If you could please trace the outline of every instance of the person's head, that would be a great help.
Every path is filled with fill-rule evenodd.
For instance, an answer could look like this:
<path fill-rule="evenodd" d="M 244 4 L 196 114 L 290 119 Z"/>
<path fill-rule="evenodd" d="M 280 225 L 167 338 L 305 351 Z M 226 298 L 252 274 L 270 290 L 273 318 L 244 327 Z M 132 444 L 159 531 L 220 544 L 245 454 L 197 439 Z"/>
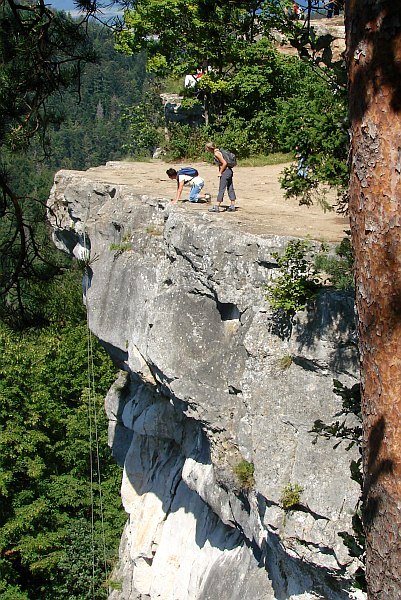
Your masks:
<path fill-rule="evenodd" d="M 214 152 L 216 149 L 215 145 L 211 142 L 207 142 L 205 145 L 205 150 L 209 152 L 214 153 Z"/>
<path fill-rule="evenodd" d="M 166 173 L 170 179 L 177 179 L 177 172 L 174 168 L 170 168 L 168 169 L 167 169 Z"/>

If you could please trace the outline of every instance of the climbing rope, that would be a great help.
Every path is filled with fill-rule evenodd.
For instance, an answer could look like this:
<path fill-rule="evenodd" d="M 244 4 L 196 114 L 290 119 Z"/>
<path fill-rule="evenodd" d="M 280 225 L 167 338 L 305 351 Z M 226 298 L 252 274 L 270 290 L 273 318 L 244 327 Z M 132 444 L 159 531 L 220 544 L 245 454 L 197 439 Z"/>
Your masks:
<path fill-rule="evenodd" d="M 89 323 L 88 283 L 89 279 L 88 265 L 89 257 L 85 257 L 84 283 L 84 290 L 86 302 L 87 349 L 88 394 L 88 416 L 89 438 L 90 480 L 91 516 L 92 570 L 91 594 L 95 599 L 95 577 L 96 563 L 95 540 L 95 496 L 94 492 L 95 478 L 95 470 L 97 473 L 97 479 L 102 538 L 103 554 L 103 564 L 106 580 L 108 580 L 107 556 L 104 517 L 104 511 L 102 487 L 98 427 L 98 412 L 96 404 L 94 356 L 93 347 L 93 338 Z M 83 237 L 84 247 L 86 250 L 86 234 L 84 229 Z M 93 454 L 93 446 L 95 450 L 95 460 Z"/>

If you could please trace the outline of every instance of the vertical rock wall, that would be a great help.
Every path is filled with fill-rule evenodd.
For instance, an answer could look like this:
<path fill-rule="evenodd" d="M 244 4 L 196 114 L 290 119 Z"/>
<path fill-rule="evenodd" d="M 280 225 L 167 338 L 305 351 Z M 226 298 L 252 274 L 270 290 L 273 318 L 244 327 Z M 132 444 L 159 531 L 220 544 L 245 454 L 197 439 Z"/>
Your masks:
<path fill-rule="evenodd" d="M 91 260 L 85 286 L 91 328 L 122 370 L 105 401 L 110 423 L 109 439 L 114 456 L 124 467 L 122 497 L 129 519 L 122 537 L 119 564 L 114 577 L 122 585 L 109 596 L 114 600 L 252 600 L 325 598 L 342 599 L 356 597 L 349 585 L 358 562 L 350 557 L 338 533 L 352 530 L 351 522 L 359 494 L 358 485 L 350 479 L 350 462 L 359 454 L 342 443 L 334 450 L 334 441 L 310 433 L 315 420 L 330 423 L 341 408 L 341 400 L 333 391 L 333 378 L 350 387 L 357 382 L 358 361 L 354 338 L 353 298 L 326 289 L 313 305 L 292 320 L 275 316 L 265 299 L 265 286 L 277 269 L 272 253 L 283 249 L 289 238 L 250 235 L 221 220 L 166 205 L 164 199 L 141 196 L 128 187 L 93 182 L 86 174 L 59 172 L 48 203 L 55 242 L 60 248 L 78 255 L 90 247 Z M 295 511 L 282 510 L 282 492 L 289 483 L 304 489 Z M 254 464 L 253 478 L 241 482 L 235 472 L 242 461 Z"/>

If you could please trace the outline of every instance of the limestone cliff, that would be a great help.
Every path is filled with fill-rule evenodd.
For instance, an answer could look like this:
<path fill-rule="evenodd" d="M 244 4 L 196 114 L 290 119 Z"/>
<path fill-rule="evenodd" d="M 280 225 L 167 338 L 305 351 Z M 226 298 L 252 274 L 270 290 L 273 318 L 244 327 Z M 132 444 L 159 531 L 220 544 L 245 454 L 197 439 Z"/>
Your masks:
<path fill-rule="evenodd" d="M 122 371 L 106 398 L 106 410 L 110 420 L 109 441 L 115 457 L 124 467 L 121 496 L 129 518 L 121 542 L 119 566 L 114 578 L 119 580 L 123 589 L 111 593 L 112 600 L 255 600 L 323 598 L 340 599 L 355 597 L 350 588 L 351 575 L 358 565 L 350 558 L 338 532 L 351 530 L 351 521 L 359 495 L 358 485 L 350 479 L 350 461 L 358 457 L 356 448 L 347 451 L 344 443 L 334 450 L 334 442 L 310 433 L 315 419 L 330 422 L 341 407 L 340 398 L 333 393 L 333 378 L 348 386 L 357 382 L 357 353 L 354 341 L 353 299 L 339 292 L 322 292 L 315 305 L 290 320 L 276 318 L 265 299 L 265 285 L 277 268 L 272 253 L 283 249 L 289 238 L 245 233 L 228 221 L 168 204 L 167 199 L 138 193 L 133 187 L 96 181 L 88 173 L 58 172 L 49 201 L 49 217 L 57 246 L 80 257 L 90 252 L 90 264 L 84 286 L 91 328 Z M 304 489 L 296 510 L 286 512 L 280 507 L 283 490 L 289 482 Z M 234 471 L 243 460 L 254 464 L 254 481 L 240 482 Z"/>

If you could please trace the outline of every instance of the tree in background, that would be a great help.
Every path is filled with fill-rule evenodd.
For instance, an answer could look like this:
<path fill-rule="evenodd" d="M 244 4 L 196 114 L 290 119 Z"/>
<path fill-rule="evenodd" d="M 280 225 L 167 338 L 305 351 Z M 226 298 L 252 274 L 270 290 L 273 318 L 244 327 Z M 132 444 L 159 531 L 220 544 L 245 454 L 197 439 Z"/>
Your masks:
<path fill-rule="evenodd" d="M 110 28 L 91 20 L 86 27 L 88 40 L 96 56 L 96 62 L 83 64 L 80 82 L 80 102 L 74 90 L 67 90 L 61 98 L 56 96 L 49 101 L 53 110 L 60 118 L 60 123 L 54 124 L 48 129 L 50 152 L 45 164 L 55 170 L 65 168 L 81 170 L 104 164 L 108 161 L 121 159 L 123 155 L 122 148 L 130 143 L 131 136 L 126 123 L 123 119 L 128 107 L 139 105 L 142 101 L 146 90 L 148 77 L 145 70 L 145 57 L 140 54 L 134 57 L 125 56 L 115 51 L 113 34 Z M 39 155 L 40 148 L 36 148 Z"/>
<path fill-rule="evenodd" d="M 117 35 L 117 48 L 126 53 L 136 53 L 146 50 L 148 70 L 162 76 L 173 74 L 182 75 L 195 72 L 198 66 L 211 67 L 217 81 L 230 71 L 234 72 L 241 52 L 248 44 L 254 42 L 261 29 L 257 13 L 264 2 L 255 0 L 237 3 L 206 0 L 140 0 L 130 3 L 133 7 L 124 13 L 124 28 Z"/>
<path fill-rule="evenodd" d="M 287 196 L 297 196 L 304 205 L 312 203 L 319 181 L 338 187 L 340 196 L 345 194 L 348 174 L 346 164 L 347 153 L 345 71 L 343 60 L 333 60 L 330 44 L 334 39 L 331 35 L 317 36 L 309 20 L 295 22 L 287 13 L 287 3 L 270 2 L 220 2 L 179 0 L 141 1 L 127 4 L 133 7 L 124 14 L 124 28 L 117 35 L 117 49 L 127 53 L 147 51 L 147 69 L 159 77 L 178 76 L 195 72 L 200 65 L 204 73 L 193 89 L 183 90 L 185 106 L 190 107 L 195 102 L 204 102 L 206 126 L 191 127 L 178 125 L 171 127 L 167 148 L 175 159 L 196 156 L 195 145 L 199 156 L 205 139 L 212 138 L 220 145 L 233 149 L 240 157 L 282 151 L 298 153 L 308 160 L 310 177 L 298 178 L 296 169 L 287 169 L 283 179 Z M 279 53 L 274 47 L 272 33 L 274 27 L 279 28 L 287 42 L 297 48 L 303 60 Z M 306 14 L 310 17 L 313 7 L 311 3 Z"/>
<path fill-rule="evenodd" d="M 201 93 L 207 122 L 213 122 L 224 114 L 228 100 L 226 96 L 230 91 L 229 82 L 238 71 L 237 65 L 244 65 L 244 55 L 262 31 L 259 14 L 263 2 L 254 0 L 238 3 L 203 0 L 140 0 L 124 13 L 124 27 L 117 35 L 117 49 L 130 55 L 146 50 L 148 71 L 160 77 L 179 76 L 196 72 L 197 68 L 201 67 L 204 73 L 197 88 Z"/>
<path fill-rule="evenodd" d="M 358 315 L 361 362 L 364 463 L 364 522 L 366 537 L 366 571 L 369 599 L 392 600 L 401 597 L 401 570 L 399 534 L 401 523 L 401 298 L 401 165 L 400 161 L 401 143 L 401 29 L 399 4 L 380 0 L 372 2 L 355 0 L 346 5 L 347 56 L 349 72 L 351 133 L 351 151 L 350 210 L 352 239 L 355 257 L 356 299 Z"/>
<path fill-rule="evenodd" d="M 121 476 L 120 468 L 114 463 L 107 445 L 107 420 L 102 406 L 103 397 L 115 376 L 115 370 L 105 353 L 93 339 L 93 363 L 96 369 L 96 390 L 88 389 L 88 333 L 81 298 L 81 273 L 72 270 L 59 280 L 55 279 L 42 305 L 50 326 L 16 333 L 0 321 L 0 599 L 5 600 L 39 600 L 106 598 L 107 586 L 103 587 L 106 573 L 111 571 L 125 515 L 121 508 L 118 492 Z M 93 430 L 96 409 L 101 473 L 97 472 L 97 446 L 94 434 L 89 440 L 90 418 Z M 103 510 L 99 498 L 99 477 L 102 490 Z"/>
<path fill-rule="evenodd" d="M 129 139 L 128 129 L 121 119 L 125 107 L 138 103 L 142 98 L 146 78 L 143 56 L 132 59 L 118 54 L 114 51 L 112 34 L 104 25 L 88 19 L 101 4 L 85 2 L 81 20 L 72 20 L 63 13 L 54 12 L 44 1 L 18 2 L 0 1 L 0 46 L 1 58 L 0 73 L 2 81 L 0 96 L 0 316 L 16 326 L 44 322 L 40 304 L 53 277 L 68 266 L 68 259 L 57 252 L 48 235 L 45 205 L 51 185 L 54 171 L 60 168 L 82 169 L 122 157 L 122 147 Z"/>
<path fill-rule="evenodd" d="M 56 13 L 43 1 L 19 2 L 1 0 L 0 5 L 0 109 L 0 145 L 1 157 L 0 180 L 0 431 L 0 596 L 2 600 L 39 600 L 106 598 L 108 586 L 104 584 L 107 565 L 110 573 L 125 515 L 121 509 L 118 493 L 121 473 L 112 460 L 106 442 L 106 420 L 101 408 L 102 396 L 114 378 L 114 369 L 102 349 L 93 341 L 93 360 L 96 367 L 96 394 L 88 391 L 88 352 L 87 329 L 81 299 L 81 274 L 72 270 L 57 278 L 61 267 L 68 266 L 50 242 L 45 220 L 45 203 L 51 184 L 51 173 L 49 169 L 48 142 L 50 137 L 68 148 L 73 137 L 60 127 L 60 100 L 68 105 L 71 99 L 66 92 L 74 85 L 76 101 L 83 89 L 80 85 L 84 62 L 95 58 L 87 37 L 94 28 L 86 21 L 96 8 L 96 2 L 82 2 L 85 8 L 81 21 L 73 21 L 64 14 Z M 89 490 L 92 474 L 90 454 L 95 448 L 88 435 L 88 414 L 96 408 L 98 412 L 103 512 L 97 498 L 98 482 Z M 119 107 L 115 99 L 102 98 L 102 110 L 95 110 L 95 116 L 102 125 L 109 118 L 116 118 Z M 5 325 L 5 321 L 25 330 L 21 332 Z M 103 84 L 91 91 L 91 97 L 97 96 Z M 77 135 L 82 141 L 82 131 L 76 121 Z M 77 154 L 68 158 L 74 161 L 82 160 Z"/>
<path fill-rule="evenodd" d="M 45 239 L 37 234 L 35 224 L 38 211 L 32 199 L 13 187 L 9 167 L 15 153 L 26 150 L 33 138 L 40 138 L 45 146 L 47 126 L 55 118 L 49 106 L 49 99 L 56 94 L 61 94 L 74 82 L 78 82 L 83 60 L 94 59 L 87 45 L 85 32 L 79 24 L 73 22 L 63 14 L 52 11 L 43 0 L 35 2 L 16 2 L 9 0 L 0 2 L 0 77 L 2 82 L 0 92 L 0 147 L 1 155 L 0 188 L 0 293 L 7 304 L 17 308 L 23 319 L 26 311 L 22 297 L 24 284 L 30 277 L 39 280 L 51 277 L 55 271 L 55 265 L 48 258 L 50 253 Z M 35 202 L 42 202 L 38 197 Z"/>

